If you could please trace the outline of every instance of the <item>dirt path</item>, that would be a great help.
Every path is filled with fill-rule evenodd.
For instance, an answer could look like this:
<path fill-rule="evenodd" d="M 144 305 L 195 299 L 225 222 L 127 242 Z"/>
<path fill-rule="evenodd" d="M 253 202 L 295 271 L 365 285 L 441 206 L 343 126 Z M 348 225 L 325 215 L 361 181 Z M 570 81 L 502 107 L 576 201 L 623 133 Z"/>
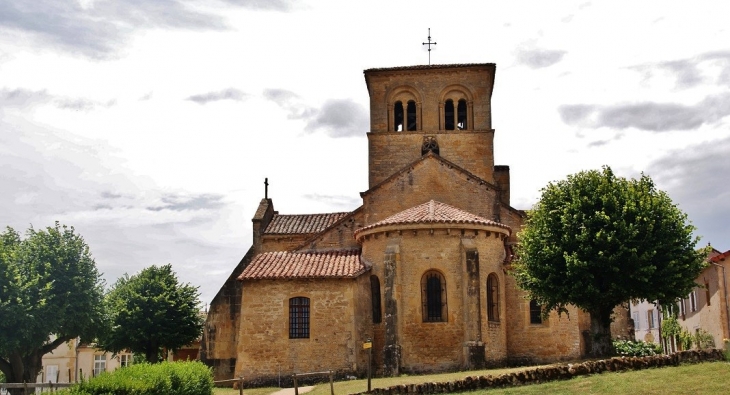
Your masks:
<path fill-rule="evenodd" d="M 294 388 L 285 388 L 270 394 L 273 395 L 294 395 L 295 393 Z M 313 390 L 315 386 L 306 386 L 304 387 L 299 387 L 298 392 L 300 394 L 308 392 Z"/>

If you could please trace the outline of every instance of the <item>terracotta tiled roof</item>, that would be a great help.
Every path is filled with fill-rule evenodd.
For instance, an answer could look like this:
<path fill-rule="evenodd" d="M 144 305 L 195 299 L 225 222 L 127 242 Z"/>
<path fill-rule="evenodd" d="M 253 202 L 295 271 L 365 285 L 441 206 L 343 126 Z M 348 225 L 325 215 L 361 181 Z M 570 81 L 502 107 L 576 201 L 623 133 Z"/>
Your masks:
<path fill-rule="evenodd" d="M 510 230 L 508 226 L 497 222 L 480 217 L 449 205 L 432 200 L 428 202 L 400 212 L 376 223 L 357 230 L 355 236 L 360 232 L 382 226 L 391 225 L 422 224 L 436 223 L 451 224 L 469 224 L 495 226 Z"/>
<path fill-rule="evenodd" d="M 386 68 L 373 68 L 365 70 L 366 73 L 369 72 L 404 70 L 418 70 L 450 68 L 466 67 L 483 66 L 494 66 L 496 63 L 468 63 L 464 64 L 444 64 L 422 65 L 402 66 Z"/>
<path fill-rule="evenodd" d="M 728 257 L 730 257 L 730 250 L 729 250 L 725 252 L 714 256 L 707 260 L 714 263 L 718 263 L 723 260 L 724 260 Z"/>
<path fill-rule="evenodd" d="M 369 267 L 361 260 L 359 250 L 340 250 L 336 251 L 299 253 L 287 251 L 279 252 L 270 252 L 258 254 L 237 279 L 241 280 L 262 279 L 324 278 L 354 278 L 367 271 Z"/>
<path fill-rule="evenodd" d="M 294 215 L 274 215 L 271 221 L 264 232 L 266 234 L 304 234 L 319 233 L 348 214 L 347 212 L 340 212 L 338 213 L 316 214 Z"/>

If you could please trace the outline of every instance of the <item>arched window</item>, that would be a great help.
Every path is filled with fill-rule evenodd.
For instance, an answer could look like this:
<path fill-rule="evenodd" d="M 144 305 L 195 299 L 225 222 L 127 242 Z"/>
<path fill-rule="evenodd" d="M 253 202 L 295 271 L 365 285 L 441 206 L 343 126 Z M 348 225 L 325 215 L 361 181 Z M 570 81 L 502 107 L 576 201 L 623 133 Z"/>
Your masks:
<path fill-rule="evenodd" d="M 489 321 L 498 322 L 500 321 L 499 312 L 499 283 L 496 274 L 493 273 L 488 276 L 487 281 L 487 315 Z"/>
<path fill-rule="evenodd" d="M 445 118 L 444 122 L 445 130 L 454 130 L 455 125 L 454 122 L 454 103 L 452 99 L 447 99 L 444 105 L 444 112 Z"/>
<path fill-rule="evenodd" d="M 441 273 L 432 270 L 425 273 L 422 278 L 421 282 L 422 294 L 422 308 L 423 322 L 447 322 L 447 304 L 445 279 Z"/>
<path fill-rule="evenodd" d="M 394 131 L 404 131 L 404 110 L 402 101 L 396 101 L 394 108 Z"/>
<path fill-rule="evenodd" d="M 297 297 L 289 299 L 289 339 L 302 338 L 309 338 L 310 330 L 310 299 L 305 297 Z"/>
<path fill-rule="evenodd" d="M 373 323 L 381 323 L 382 319 L 381 304 L 380 283 L 378 277 L 374 275 L 370 275 L 371 289 L 372 311 L 372 317 Z"/>
<path fill-rule="evenodd" d="M 415 101 L 411 100 L 407 102 L 407 131 L 417 131 L 417 124 L 416 105 Z"/>
<path fill-rule="evenodd" d="M 463 99 L 458 100 L 457 115 L 457 127 L 459 130 L 463 130 L 467 129 L 467 102 Z"/>
<path fill-rule="evenodd" d="M 534 300 L 530 300 L 529 305 L 530 319 L 530 323 L 533 324 L 542 324 L 542 309 L 541 305 Z"/>

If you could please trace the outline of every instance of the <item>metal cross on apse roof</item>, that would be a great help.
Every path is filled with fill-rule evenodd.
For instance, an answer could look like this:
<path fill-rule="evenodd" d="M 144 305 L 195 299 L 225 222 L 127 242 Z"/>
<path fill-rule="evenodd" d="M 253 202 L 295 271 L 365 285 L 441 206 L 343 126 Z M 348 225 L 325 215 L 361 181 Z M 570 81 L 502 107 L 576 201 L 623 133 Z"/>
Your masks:
<path fill-rule="evenodd" d="M 421 44 L 423 45 L 427 45 L 428 47 L 429 64 L 430 66 L 430 58 L 431 46 L 437 44 L 436 42 L 432 42 L 432 39 L 430 33 L 430 28 L 428 28 L 428 42 L 425 42 Z"/>

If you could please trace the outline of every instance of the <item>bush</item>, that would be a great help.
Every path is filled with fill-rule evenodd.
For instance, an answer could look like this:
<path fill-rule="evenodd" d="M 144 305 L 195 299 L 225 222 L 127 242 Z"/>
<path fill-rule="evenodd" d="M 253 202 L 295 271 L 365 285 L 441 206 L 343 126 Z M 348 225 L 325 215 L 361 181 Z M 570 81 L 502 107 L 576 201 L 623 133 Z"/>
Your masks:
<path fill-rule="evenodd" d="M 614 340 L 613 344 L 617 354 L 623 356 L 635 356 L 639 357 L 656 355 L 662 353 L 662 349 L 661 345 L 642 341 L 622 340 Z"/>
<path fill-rule="evenodd" d="M 700 328 L 694 335 L 694 342 L 697 348 L 701 350 L 704 349 L 715 348 L 715 344 L 714 337 L 708 332 Z"/>
<path fill-rule="evenodd" d="M 167 395 L 171 394 L 182 395 L 212 395 L 213 381 L 209 368 L 200 362 L 163 362 L 155 365 L 145 364 L 133 365 L 113 372 L 105 373 L 91 379 L 78 383 L 68 390 L 59 392 L 59 395 Z"/>

